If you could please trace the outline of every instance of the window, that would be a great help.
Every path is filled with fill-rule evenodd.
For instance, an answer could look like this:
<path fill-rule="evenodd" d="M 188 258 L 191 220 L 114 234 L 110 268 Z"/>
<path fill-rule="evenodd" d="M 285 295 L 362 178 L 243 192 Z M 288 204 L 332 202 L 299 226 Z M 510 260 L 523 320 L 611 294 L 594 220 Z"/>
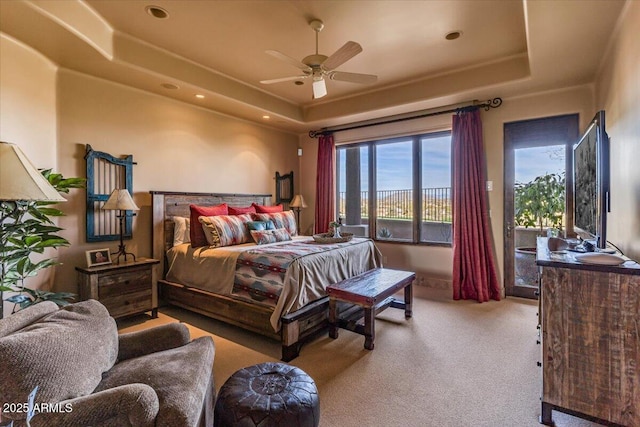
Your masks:
<path fill-rule="evenodd" d="M 452 239 L 451 166 L 451 132 L 438 132 L 341 146 L 337 147 L 337 182 L 338 190 L 337 213 L 349 231 L 384 241 L 415 243 L 450 244 Z"/>

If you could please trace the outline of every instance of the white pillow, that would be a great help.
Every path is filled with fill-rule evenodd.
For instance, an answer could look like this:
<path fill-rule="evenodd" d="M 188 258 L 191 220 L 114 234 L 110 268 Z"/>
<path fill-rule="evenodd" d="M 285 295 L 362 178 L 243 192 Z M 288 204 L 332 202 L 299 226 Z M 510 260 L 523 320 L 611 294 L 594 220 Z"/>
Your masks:
<path fill-rule="evenodd" d="M 174 224 L 174 235 L 173 246 L 179 245 L 185 243 L 190 243 L 190 218 L 181 217 L 177 217 L 172 217 Z"/>

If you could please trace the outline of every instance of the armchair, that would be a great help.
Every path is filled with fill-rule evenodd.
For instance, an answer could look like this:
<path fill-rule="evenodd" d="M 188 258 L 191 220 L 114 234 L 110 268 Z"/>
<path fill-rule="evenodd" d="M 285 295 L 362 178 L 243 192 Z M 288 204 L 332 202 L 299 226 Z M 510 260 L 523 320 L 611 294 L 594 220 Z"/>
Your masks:
<path fill-rule="evenodd" d="M 215 349 L 211 337 L 203 337 L 190 341 L 189 331 L 184 324 L 174 323 L 118 336 L 116 325 L 104 306 L 95 300 L 88 300 L 59 309 L 54 303 L 45 302 L 30 307 L 0 321 L 0 403 L 24 403 L 37 385 L 35 401 L 39 409 L 30 421 L 32 427 L 47 426 L 192 426 L 213 424 L 213 405 L 215 394 L 212 371 Z M 0 413 L 0 425 L 9 420 L 15 420 L 14 426 L 26 425 L 26 410 Z"/>

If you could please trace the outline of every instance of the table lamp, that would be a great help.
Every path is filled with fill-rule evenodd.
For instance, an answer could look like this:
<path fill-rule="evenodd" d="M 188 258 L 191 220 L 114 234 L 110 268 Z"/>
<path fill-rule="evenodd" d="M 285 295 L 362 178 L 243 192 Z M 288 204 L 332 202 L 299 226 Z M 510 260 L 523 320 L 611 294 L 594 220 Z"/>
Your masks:
<path fill-rule="evenodd" d="M 300 234 L 300 213 L 301 209 L 306 208 L 307 208 L 307 204 L 306 204 L 302 195 L 298 194 L 296 195 L 295 195 L 292 201 L 289 206 L 295 209 L 297 216 L 298 234 Z"/>
<path fill-rule="evenodd" d="M 125 211 L 136 211 L 140 209 L 134 202 L 128 190 L 126 189 L 114 189 L 106 202 L 102 207 L 103 210 L 118 210 L 121 212 L 116 216 L 119 218 L 120 244 L 117 252 L 116 252 L 111 255 L 116 255 L 116 264 L 119 264 L 120 257 L 124 255 L 124 261 L 127 262 L 127 255 L 131 255 L 134 261 L 137 259 L 133 253 L 126 252 L 124 242 L 123 244 L 124 224 L 124 220 L 127 215 Z M 134 216 L 137 214 L 133 213 L 130 215 Z"/>

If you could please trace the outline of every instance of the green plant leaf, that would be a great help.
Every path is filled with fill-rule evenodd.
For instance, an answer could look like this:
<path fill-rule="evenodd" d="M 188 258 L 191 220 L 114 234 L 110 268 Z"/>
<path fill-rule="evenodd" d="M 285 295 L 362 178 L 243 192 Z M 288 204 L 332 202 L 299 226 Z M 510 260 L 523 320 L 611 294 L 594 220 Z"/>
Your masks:
<path fill-rule="evenodd" d="M 22 308 L 46 300 L 51 300 L 60 305 L 66 305 L 70 299 L 75 298 L 74 294 L 66 293 L 58 293 L 29 289 L 24 286 L 24 278 L 37 275 L 41 270 L 60 264 L 54 259 L 46 259 L 35 262 L 31 261 L 30 256 L 35 253 L 42 253 L 49 248 L 56 248 L 70 245 L 68 240 L 56 234 L 63 228 L 55 225 L 53 218 L 65 215 L 62 211 L 48 206 L 55 203 L 24 201 L 1 201 L 0 206 L 0 253 L 2 261 L 2 268 L 0 278 L 0 291 L 20 293 L 11 300 Z M 84 188 L 86 179 L 82 178 L 70 178 L 66 179 L 60 174 L 52 173 L 50 169 L 41 170 L 42 175 L 60 192 L 68 193 L 70 188 Z"/>
<path fill-rule="evenodd" d="M 31 301 L 26 295 L 21 294 L 17 295 L 14 295 L 4 300 L 16 304 L 21 304 L 27 301 Z"/>
<path fill-rule="evenodd" d="M 64 216 L 65 214 L 60 210 L 54 208 L 42 207 L 38 207 L 38 211 L 43 215 L 48 216 Z"/>

